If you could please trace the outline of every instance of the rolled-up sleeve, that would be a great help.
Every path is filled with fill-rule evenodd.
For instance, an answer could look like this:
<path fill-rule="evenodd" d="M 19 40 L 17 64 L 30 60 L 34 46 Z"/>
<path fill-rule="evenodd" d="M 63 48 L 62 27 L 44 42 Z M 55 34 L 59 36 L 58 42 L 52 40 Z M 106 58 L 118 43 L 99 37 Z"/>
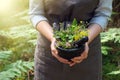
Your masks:
<path fill-rule="evenodd" d="M 112 11 L 112 1 L 114 0 L 100 0 L 99 4 L 96 10 L 95 11 L 94 17 L 90 20 L 90 25 L 91 23 L 101 25 L 99 26 L 103 29 L 101 30 L 105 30 L 108 23 L 108 21 L 111 15 Z"/>
<path fill-rule="evenodd" d="M 29 11 L 30 19 L 34 27 L 36 28 L 37 24 L 41 21 L 48 21 L 46 17 L 44 15 L 44 11 L 43 0 L 30 0 L 29 3 Z"/>

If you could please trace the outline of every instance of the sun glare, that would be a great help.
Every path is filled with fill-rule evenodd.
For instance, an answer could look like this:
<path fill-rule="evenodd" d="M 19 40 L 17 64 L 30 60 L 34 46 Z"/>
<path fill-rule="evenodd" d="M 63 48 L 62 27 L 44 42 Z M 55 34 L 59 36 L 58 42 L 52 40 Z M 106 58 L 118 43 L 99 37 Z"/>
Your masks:
<path fill-rule="evenodd" d="M 11 7 L 12 3 L 11 5 L 12 0 L 0 0 L 0 13 L 5 13 L 9 11 Z"/>

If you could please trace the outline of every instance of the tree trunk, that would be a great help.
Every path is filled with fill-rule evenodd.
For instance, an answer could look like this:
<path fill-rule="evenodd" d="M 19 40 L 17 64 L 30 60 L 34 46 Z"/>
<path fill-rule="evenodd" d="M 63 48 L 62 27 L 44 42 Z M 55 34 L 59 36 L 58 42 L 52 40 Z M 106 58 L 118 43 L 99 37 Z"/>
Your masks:
<path fill-rule="evenodd" d="M 120 27 L 120 0 L 113 0 L 113 9 L 112 20 L 109 25 L 109 27 Z"/>

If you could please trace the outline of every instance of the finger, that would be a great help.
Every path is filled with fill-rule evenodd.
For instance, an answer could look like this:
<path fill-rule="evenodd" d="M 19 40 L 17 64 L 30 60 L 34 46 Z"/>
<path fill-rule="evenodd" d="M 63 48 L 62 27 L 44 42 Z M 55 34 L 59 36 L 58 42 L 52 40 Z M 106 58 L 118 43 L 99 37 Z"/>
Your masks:
<path fill-rule="evenodd" d="M 76 63 L 80 63 L 84 60 L 82 59 L 73 59 L 72 61 Z"/>
<path fill-rule="evenodd" d="M 78 61 L 82 59 L 82 57 L 80 55 L 79 57 L 75 57 L 72 59 L 71 60 L 75 62 L 76 61 Z"/>
<path fill-rule="evenodd" d="M 88 57 L 88 53 L 87 52 L 83 52 L 85 53 L 81 54 L 81 56 L 84 60 L 85 59 Z"/>
<path fill-rule="evenodd" d="M 89 49 L 88 44 L 86 42 L 85 51 L 80 55 L 84 58 L 82 59 L 86 59 L 88 57 L 88 53 Z"/>
<path fill-rule="evenodd" d="M 75 65 L 77 63 L 74 62 L 69 65 L 71 67 Z"/>
<path fill-rule="evenodd" d="M 69 61 L 65 59 L 60 57 L 57 55 L 56 58 L 61 62 L 66 64 L 70 64 L 70 62 Z"/>
<path fill-rule="evenodd" d="M 54 48 L 51 49 L 52 53 L 57 54 L 58 54 L 58 51 Z"/>
<path fill-rule="evenodd" d="M 61 57 L 57 54 L 53 53 L 52 54 L 56 59 L 62 63 L 66 64 L 70 64 L 70 62 L 68 60 Z"/>
<path fill-rule="evenodd" d="M 84 60 L 77 60 L 79 61 L 75 61 L 76 63 L 80 63 Z"/>
<path fill-rule="evenodd" d="M 58 57 L 57 59 L 62 63 L 67 64 L 72 64 L 67 60 L 63 58 L 59 57 Z"/>
<path fill-rule="evenodd" d="M 58 53 L 57 49 L 55 47 L 55 41 L 56 40 L 52 41 L 51 46 L 51 51 L 53 56 L 59 61 L 66 64 L 70 64 L 71 63 L 67 60 L 59 56 Z"/>
<path fill-rule="evenodd" d="M 58 54 L 58 52 L 56 48 L 55 47 L 54 43 L 51 44 L 51 49 L 52 53 Z"/>
<path fill-rule="evenodd" d="M 81 61 L 76 61 L 71 63 L 69 66 L 71 67 L 78 63 L 80 63 L 84 60 L 79 60 Z"/>
<path fill-rule="evenodd" d="M 79 60 L 77 61 L 85 59 L 88 57 L 88 52 L 84 51 L 81 55 L 82 56 L 74 57 L 74 60 Z"/>

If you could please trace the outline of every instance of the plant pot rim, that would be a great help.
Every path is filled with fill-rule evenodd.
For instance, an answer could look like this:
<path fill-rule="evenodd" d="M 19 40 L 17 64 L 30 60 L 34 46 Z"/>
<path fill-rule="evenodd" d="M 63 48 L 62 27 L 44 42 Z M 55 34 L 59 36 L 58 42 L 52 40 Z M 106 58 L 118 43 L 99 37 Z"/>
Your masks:
<path fill-rule="evenodd" d="M 73 48 L 64 48 L 57 46 L 56 47 L 57 49 L 65 51 L 76 51 L 81 49 L 81 47 Z"/>

